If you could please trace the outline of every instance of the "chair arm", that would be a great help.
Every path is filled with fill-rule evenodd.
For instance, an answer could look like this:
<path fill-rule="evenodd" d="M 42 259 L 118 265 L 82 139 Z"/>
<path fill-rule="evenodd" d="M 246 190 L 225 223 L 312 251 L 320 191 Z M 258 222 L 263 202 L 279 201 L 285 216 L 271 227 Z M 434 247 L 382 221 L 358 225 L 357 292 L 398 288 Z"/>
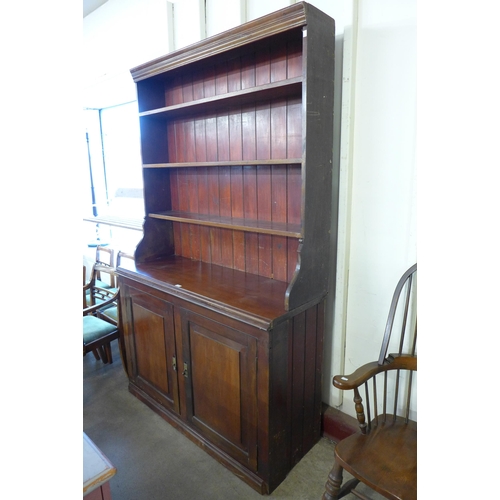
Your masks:
<path fill-rule="evenodd" d="M 90 314 L 103 308 L 114 303 L 117 299 L 119 294 L 119 290 L 115 290 L 117 291 L 111 296 L 109 298 L 98 304 L 93 305 L 83 309 L 83 316 Z M 106 291 L 103 289 L 98 289 L 101 290 Z"/>
<path fill-rule="evenodd" d="M 414 356 L 402 354 L 390 354 L 386 359 L 384 364 L 380 365 L 376 362 L 371 362 L 362 366 L 350 375 L 336 375 L 333 379 L 333 384 L 337 389 L 346 390 L 354 389 L 360 386 L 376 374 L 391 370 L 402 369 L 417 370 L 417 356 Z"/>
<path fill-rule="evenodd" d="M 114 275 L 116 275 L 116 268 L 114 267 L 109 266 L 101 264 L 95 264 L 94 266 L 94 270 L 96 273 L 100 271 L 103 272 Z"/>
<path fill-rule="evenodd" d="M 372 377 L 381 371 L 382 366 L 375 361 L 366 364 L 357 369 L 356 371 L 349 375 L 336 375 L 333 379 L 333 385 L 337 388 L 343 390 L 350 390 L 359 387 Z"/>

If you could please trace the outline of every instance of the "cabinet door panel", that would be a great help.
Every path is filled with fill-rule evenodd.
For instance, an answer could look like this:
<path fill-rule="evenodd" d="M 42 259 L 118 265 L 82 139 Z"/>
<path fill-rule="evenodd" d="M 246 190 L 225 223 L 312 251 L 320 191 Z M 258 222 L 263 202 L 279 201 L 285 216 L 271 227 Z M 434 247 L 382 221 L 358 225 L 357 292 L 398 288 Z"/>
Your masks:
<path fill-rule="evenodd" d="M 233 442 L 241 442 L 241 401 L 240 354 L 246 355 L 245 348 L 230 341 L 221 342 L 213 338 L 208 331 L 200 327 L 194 326 L 191 330 L 191 358 L 192 386 L 193 394 L 196 398 L 194 418 L 226 437 Z"/>
<path fill-rule="evenodd" d="M 257 431 L 256 392 L 256 340 L 238 331 L 187 311 L 181 311 L 184 358 L 187 366 L 186 403 L 187 419 L 206 437 L 229 454 L 251 469 L 256 470 L 257 453 L 256 448 Z"/>
<path fill-rule="evenodd" d="M 155 399 L 165 406 L 179 412 L 177 375 L 174 370 L 176 357 L 173 311 L 173 306 L 169 303 L 151 295 L 137 291 L 131 290 L 130 295 L 132 317 L 131 322 L 134 350 L 132 379 L 135 384 Z"/>

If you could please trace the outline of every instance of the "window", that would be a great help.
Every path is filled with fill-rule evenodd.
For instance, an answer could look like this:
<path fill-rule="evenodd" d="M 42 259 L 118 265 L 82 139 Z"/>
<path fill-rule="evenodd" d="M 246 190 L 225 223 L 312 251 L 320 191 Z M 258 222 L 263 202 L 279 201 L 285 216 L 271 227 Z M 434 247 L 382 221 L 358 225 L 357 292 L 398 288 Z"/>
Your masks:
<path fill-rule="evenodd" d="M 87 179 L 83 194 L 83 220 L 95 224 L 96 240 L 101 243 L 110 238 L 109 232 L 116 228 L 134 229 L 136 234 L 141 229 L 144 213 L 143 190 L 137 101 L 102 109 L 84 109 L 85 143 L 85 158 L 84 165 L 86 172 L 83 178 Z"/>

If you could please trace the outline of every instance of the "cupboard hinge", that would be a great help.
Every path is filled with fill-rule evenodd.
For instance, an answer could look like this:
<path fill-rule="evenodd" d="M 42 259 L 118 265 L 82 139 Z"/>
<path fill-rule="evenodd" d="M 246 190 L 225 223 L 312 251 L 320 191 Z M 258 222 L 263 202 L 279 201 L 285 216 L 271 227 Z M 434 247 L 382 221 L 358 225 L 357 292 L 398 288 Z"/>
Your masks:
<path fill-rule="evenodd" d="M 183 376 L 187 378 L 188 376 L 188 370 L 187 363 L 184 363 L 184 369 L 182 373 Z"/>
<path fill-rule="evenodd" d="M 177 363 L 176 356 L 173 356 L 172 359 L 172 367 L 174 371 L 177 371 Z"/>

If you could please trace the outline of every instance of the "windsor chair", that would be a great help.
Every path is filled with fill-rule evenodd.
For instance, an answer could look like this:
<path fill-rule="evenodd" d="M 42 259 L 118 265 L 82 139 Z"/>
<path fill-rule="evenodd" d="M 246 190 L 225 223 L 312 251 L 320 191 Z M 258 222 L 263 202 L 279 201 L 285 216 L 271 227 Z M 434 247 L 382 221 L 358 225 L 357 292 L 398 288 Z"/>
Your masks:
<path fill-rule="evenodd" d="M 333 378 L 333 385 L 342 390 L 353 390 L 355 408 L 360 431 L 340 441 L 335 447 L 335 461 L 325 486 L 324 500 L 337 500 L 350 493 L 362 499 L 370 498 L 356 488 L 360 482 L 390 500 L 415 500 L 417 496 L 417 422 L 410 419 L 413 400 L 412 387 L 415 383 L 417 367 L 416 342 L 417 335 L 416 318 L 416 295 L 415 288 L 417 265 L 415 264 L 406 271 L 398 282 L 392 299 L 380 354 L 378 360 L 364 365 L 350 375 L 338 375 Z M 400 330 L 399 339 L 390 339 L 394 325 Z M 343 470 L 350 473 L 354 477 L 343 485 Z M 396 341 L 397 353 L 387 355 L 388 350 Z M 365 402 L 360 396 L 364 386 Z"/>

